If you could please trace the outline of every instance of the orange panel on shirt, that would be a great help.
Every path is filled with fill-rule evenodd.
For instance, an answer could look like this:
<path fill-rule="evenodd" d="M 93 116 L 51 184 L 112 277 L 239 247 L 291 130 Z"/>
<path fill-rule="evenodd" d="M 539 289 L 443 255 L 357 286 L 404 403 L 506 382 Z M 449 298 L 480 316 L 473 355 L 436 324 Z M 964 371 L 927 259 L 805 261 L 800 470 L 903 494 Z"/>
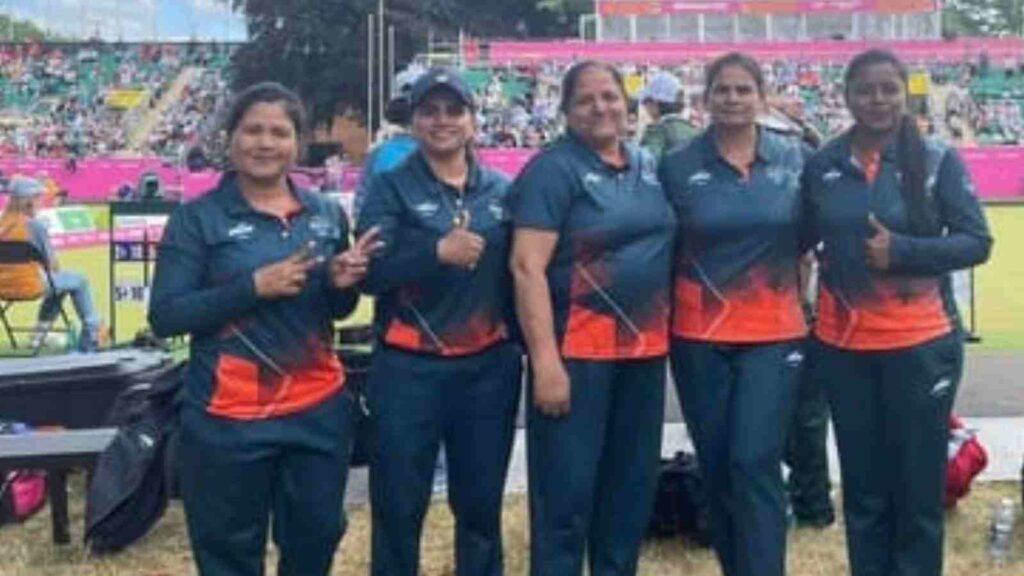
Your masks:
<path fill-rule="evenodd" d="M 384 342 L 394 347 L 407 350 L 418 351 L 422 349 L 420 334 L 417 329 L 402 322 L 397 317 L 392 319 L 384 336 Z"/>
<path fill-rule="evenodd" d="M 868 183 L 873 183 L 877 178 L 881 165 L 881 151 L 875 151 L 868 154 L 855 154 L 857 160 L 863 170 L 866 179 Z"/>
<path fill-rule="evenodd" d="M 748 273 L 746 284 L 738 289 L 717 293 L 709 287 L 681 276 L 676 278 L 672 332 L 674 336 L 687 339 L 716 342 L 750 343 L 782 341 L 806 336 L 807 329 L 795 282 L 778 286 L 772 284 L 766 271 Z"/>
<path fill-rule="evenodd" d="M 261 371 L 258 364 L 249 360 L 226 354 L 219 355 L 215 376 L 215 389 L 207 410 L 210 414 L 238 420 L 253 420 L 281 416 L 302 411 L 318 404 L 339 390 L 344 385 L 344 374 L 341 363 L 333 353 L 326 350 L 317 353 L 309 366 L 294 370 L 282 376 L 265 369 Z"/>
<path fill-rule="evenodd" d="M 564 357 L 572 359 L 605 360 L 648 358 L 664 355 L 668 352 L 667 319 L 649 327 L 636 326 L 636 331 L 613 316 L 601 314 L 573 303 L 570 307 L 566 331 L 562 341 L 561 352 Z"/>
<path fill-rule="evenodd" d="M 507 330 L 503 323 L 494 321 L 482 315 L 477 315 L 459 326 L 459 337 L 446 333 L 436 335 L 441 341 L 440 346 L 428 335 L 419 329 L 409 325 L 396 318 L 391 321 L 384 339 L 385 343 L 393 347 L 408 351 L 435 354 L 442 356 L 463 356 L 478 353 L 508 338 Z"/>
<path fill-rule="evenodd" d="M 838 348 L 853 350 L 889 350 L 906 348 L 926 342 L 949 333 L 953 327 L 944 307 L 937 279 L 897 280 L 881 279 L 874 283 L 875 295 L 868 301 L 859 302 L 852 306 L 823 285 L 820 291 L 817 321 L 814 334 L 822 341 Z"/>
<path fill-rule="evenodd" d="M 668 353 L 667 323 L 667 306 L 664 314 L 649 325 L 641 325 L 633 318 L 621 318 L 616 315 L 599 312 L 577 303 L 592 298 L 604 300 L 610 309 L 612 295 L 594 286 L 607 286 L 607 273 L 593 265 L 585 274 L 576 270 L 571 280 L 571 301 L 561 348 L 562 355 L 566 358 L 576 359 L 607 360 L 656 357 Z M 615 302 L 615 306 L 625 314 L 623 304 Z"/>
<path fill-rule="evenodd" d="M 615 318 L 603 315 L 575 304 L 571 304 L 565 334 L 562 345 L 562 354 L 568 358 L 616 358 L 617 324 Z"/>
<path fill-rule="evenodd" d="M 478 353 L 507 338 L 507 331 L 503 322 L 497 321 L 483 313 L 477 313 L 466 322 L 458 327 L 458 334 L 453 334 L 449 331 L 442 337 L 445 346 L 441 352 L 443 356 L 460 356 Z"/>

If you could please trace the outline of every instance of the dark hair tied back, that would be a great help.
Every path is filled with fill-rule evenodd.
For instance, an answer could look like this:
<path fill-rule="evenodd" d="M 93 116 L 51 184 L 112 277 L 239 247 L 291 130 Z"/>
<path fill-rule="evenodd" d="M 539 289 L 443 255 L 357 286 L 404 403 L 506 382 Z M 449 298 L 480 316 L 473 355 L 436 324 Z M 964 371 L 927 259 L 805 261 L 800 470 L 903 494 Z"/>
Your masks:
<path fill-rule="evenodd" d="M 563 114 L 567 114 L 572 104 L 572 100 L 575 95 L 579 78 L 584 72 L 590 69 L 596 69 L 608 72 L 614 80 L 624 100 L 629 101 L 623 77 L 617 69 L 609 64 L 592 60 L 588 60 L 577 63 L 570 68 L 563 77 L 562 82 L 561 98 L 559 109 Z"/>
<path fill-rule="evenodd" d="M 763 99 L 766 95 L 766 85 L 763 72 L 759 63 L 750 55 L 739 52 L 730 52 L 710 62 L 705 69 L 704 99 L 706 100 L 710 97 L 711 89 L 721 73 L 728 67 L 739 67 L 748 73 L 754 81 L 759 94 Z"/>
<path fill-rule="evenodd" d="M 283 107 L 291 122 L 298 137 L 302 135 L 305 122 L 305 113 L 302 103 L 296 93 L 276 82 L 263 82 L 252 85 L 235 95 L 224 123 L 224 128 L 229 136 L 237 129 L 242 119 L 251 107 L 261 103 L 279 104 Z"/>
<path fill-rule="evenodd" d="M 902 176 L 901 187 L 901 194 L 906 208 L 911 230 L 915 235 L 930 236 L 939 234 L 941 231 L 930 200 L 927 193 L 927 152 L 925 143 L 913 117 L 905 114 L 901 120 L 897 137 L 897 158 L 899 171 Z"/>

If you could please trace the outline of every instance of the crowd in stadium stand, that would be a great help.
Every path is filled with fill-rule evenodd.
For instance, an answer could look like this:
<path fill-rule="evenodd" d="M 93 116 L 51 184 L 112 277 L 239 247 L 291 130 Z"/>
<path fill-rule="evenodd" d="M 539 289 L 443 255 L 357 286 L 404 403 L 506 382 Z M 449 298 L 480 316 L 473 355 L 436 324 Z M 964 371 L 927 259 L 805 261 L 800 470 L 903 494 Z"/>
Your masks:
<path fill-rule="evenodd" d="M 108 156 L 125 150 L 132 128 L 155 108 L 166 90 L 186 66 L 198 66 L 215 72 L 212 82 L 206 73 L 186 88 L 184 97 L 164 115 L 155 136 L 141 152 L 160 154 L 175 153 L 193 139 L 203 123 L 195 117 L 208 111 L 213 92 L 223 92 L 221 73 L 226 67 L 230 48 L 183 45 L 129 45 L 89 44 L 55 45 L 24 44 L 0 47 L 0 155 L 51 157 Z"/>
<path fill-rule="evenodd" d="M 151 114 L 165 91 L 186 66 L 200 67 L 180 98 L 162 113 L 154 129 L 134 152 L 185 162 L 202 147 L 214 154 L 216 114 L 227 94 L 224 72 L 229 64 L 231 47 L 175 45 L 87 45 L 47 46 L 27 45 L 0 47 L 0 156 L 72 157 L 106 156 L 125 151 L 131 130 L 146 114 Z M 989 62 L 983 57 L 955 64 L 931 63 L 916 68 L 928 77 L 929 95 L 916 104 L 924 127 L 959 145 L 1024 145 L 1024 63 Z M 478 146 L 490 148 L 540 147 L 561 131 L 558 109 L 564 65 L 547 64 L 529 67 L 473 68 L 466 71 L 467 79 L 480 98 Z M 850 122 L 841 95 L 842 64 L 827 65 L 785 60 L 763 64 L 773 93 L 772 102 L 789 113 L 800 114 L 825 137 L 839 133 Z M 684 84 L 684 118 L 698 129 L 706 123 L 701 97 L 704 63 L 693 61 L 667 69 Z M 636 95 L 658 69 L 641 65 L 621 66 L 630 93 Z M 630 123 L 635 136 L 641 132 L 647 119 L 638 105 Z"/>
<path fill-rule="evenodd" d="M 925 130 L 962 145 L 1016 145 L 1024 143 L 1024 64 L 1018 62 L 994 64 L 983 58 L 955 64 L 931 63 L 919 66 L 914 70 L 927 77 L 928 95 L 920 97 L 913 106 Z M 485 147 L 535 147 L 549 141 L 559 131 L 557 110 L 560 94 L 559 81 L 566 68 L 548 64 L 536 67 L 468 70 L 467 76 L 477 92 L 481 106 L 479 118 L 481 128 L 478 145 Z M 849 125 L 850 119 L 843 102 L 842 83 L 843 66 L 790 61 L 772 61 L 764 65 L 767 80 L 771 87 L 771 104 L 801 116 L 826 137 L 835 135 Z M 684 86 L 685 102 L 684 117 L 697 128 L 703 127 L 706 121 L 702 102 L 703 62 L 690 62 L 666 70 L 678 77 Z M 629 91 L 635 96 L 658 69 L 644 66 L 622 66 L 622 71 Z M 637 134 L 645 120 L 638 108 L 631 129 Z"/>
<path fill-rule="evenodd" d="M 206 137 L 217 129 L 218 114 L 228 94 L 227 83 L 222 74 L 215 70 L 207 69 L 186 86 L 181 98 L 165 111 L 158 126 L 149 137 L 147 151 L 159 156 L 181 159 L 185 159 L 190 150 L 202 145 Z"/>

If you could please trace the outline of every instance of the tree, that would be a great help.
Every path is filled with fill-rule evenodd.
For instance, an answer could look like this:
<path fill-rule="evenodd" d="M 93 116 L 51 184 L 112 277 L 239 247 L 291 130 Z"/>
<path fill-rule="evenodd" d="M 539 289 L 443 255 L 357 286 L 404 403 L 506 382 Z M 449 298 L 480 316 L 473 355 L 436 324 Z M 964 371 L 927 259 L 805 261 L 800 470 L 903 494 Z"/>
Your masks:
<path fill-rule="evenodd" d="M 297 91 L 307 108 L 314 125 L 329 124 L 333 116 L 350 111 L 365 113 L 366 106 L 367 50 L 367 16 L 377 10 L 378 0 L 291 0 L 287 3 L 276 0 L 233 0 L 235 8 L 245 12 L 250 40 L 237 51 L 234 58 L 232 84 L 236 90 L 260 81 L 274 80 Z M 426 36 L 428 24 L 420 4 L 433 4 L 416 0 L 388 0 L 387 5 L 387 21 L 396 28 L 396 62 L 407 61 Z"/>
<path fill-rule="evenodd" d="M 595 8 L 595 0 L 538 0 L 537 5 L 538 16 L 549 24 L 543 35 L 561 37 L 574 36 L 577 31 L 577 24 L 581 15 L 592 14 Z"/>
<path fill-rule="evenodd" d="M 235 53 L 232 83 L 236 90 L 263 80 L 277 81 L 296 90 L 309 110 L 314 124 L 328 123 L 335 115 L 351 110 L 365 112 L 367 65 L 367 15 L 378 11 L 378 0 L 230 0 L 234 8 L 243 11 L 246 17 L 250 41 Z M 386 21 L 396 29 L 396 62 L 401 65 L 423 48 L 429 31 L 452 37 L 461 29 L 474 36 L 488 38 L 505 38 L 519 36 L 571 35 L 575 31 L 577 14 L 592 10 L 594 0 L 386 0 Z"/>
<path fill-rule="evenodd" d="M 45 32 L 29 21 L 17 20 L 7 15 L 0 15 L 0 39 L 7 42 L 16 42 L 36 41 L 60 39 L 53 36 L 48 37 Z"/>
<path fill-rule="evenodd" d="M 1024 33 L 1024 0 L 947 0 L 945 5 L 944 20 L 945 32 L 965 36 L 997 36 L 1018 35 Z"/>
<path fill-rule="evenodd" d="M 359 48 L 366 43 L 365 16 L 369 8 L 370 0 L 291 0 L 285 3 L 274 0 L 235 0 L 235 6 L 245 11 L 250 40 L 235 53 L 232 70 L 232 84 L 236 90 L 261 81 L 277 81 L 295 90 L 306 104 L 314 125 L 327 121 L 334 115 L 336 103 L 341 100 L 355 102 L 362 82 L 352 80 L 365 78 L 365 62 L 365 51 Z"/>

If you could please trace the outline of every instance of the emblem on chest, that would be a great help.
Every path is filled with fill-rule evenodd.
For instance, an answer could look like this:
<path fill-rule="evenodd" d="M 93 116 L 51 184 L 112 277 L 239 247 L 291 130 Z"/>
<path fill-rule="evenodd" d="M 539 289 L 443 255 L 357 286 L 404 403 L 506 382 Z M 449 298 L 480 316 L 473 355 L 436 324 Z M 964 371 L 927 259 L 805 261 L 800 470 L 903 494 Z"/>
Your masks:
<path fill-rule="evenodd" d="M 228 237 L 234 240 L 250 240 L 255 231 L 255 227 L 251 223 L 245 222 L 240 222 L 233 225 L 227 232 Z"/>
<path fill-rule="evenodd" d="M 413 206 L 413 211 L 422 218 L 430 218 L 436 215 L 440 208 L 439 203 L 430 201 L 424 201 Z"/>
<path fill-rule="evenodd" d="M 687 183 L 693 187 L 704 187 L 710 184 L 712 180 L 712 174 L 704 169 L 693 174 L 688 178 Z"/>

